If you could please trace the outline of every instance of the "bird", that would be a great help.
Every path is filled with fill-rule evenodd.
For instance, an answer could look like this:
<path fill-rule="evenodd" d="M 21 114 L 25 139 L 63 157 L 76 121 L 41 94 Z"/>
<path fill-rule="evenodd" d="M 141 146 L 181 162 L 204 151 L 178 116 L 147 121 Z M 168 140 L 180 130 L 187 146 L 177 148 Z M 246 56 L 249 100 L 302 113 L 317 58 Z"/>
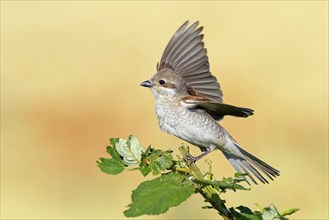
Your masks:
<path fill-rule="evenodd" d="M 207 51 L 203 41 L 204 35 L 202 34 L 203 26 L 199 26 L 199 20 L 189 26 L 189 21 L 185 21 L 178 29 L 171 38 L 162 55 L 160 62 L 157 63 L 156 72 L 149 80 L 144 81 L 139 85 L 151 89 L 155 99 L 155 108 L 158 121 L 161 130 L 177 137 L 191 144 L 200 148 L 202 152 L 199 156 L 194 157 L 190 154 L 186 159 L 195 162 L 214 150 L 220 150 L 238 173 L 242 173 L 247 183 L 251 185 L 246 176 L 255 184 L 258 184 L 256 179 L 263 183 L 269 183 L 268 179 L 272 180 L 276 177 L 280 175 L 280 171 L 266 163 L 250 153 L 237 143 L 237 141 L 218 123 L 224 116 L 247 117 L 253 115 L 254 111 L 248 108 L 239 107 L 223 103 L 223 93 L 216 77 L 211 74 Z"/>

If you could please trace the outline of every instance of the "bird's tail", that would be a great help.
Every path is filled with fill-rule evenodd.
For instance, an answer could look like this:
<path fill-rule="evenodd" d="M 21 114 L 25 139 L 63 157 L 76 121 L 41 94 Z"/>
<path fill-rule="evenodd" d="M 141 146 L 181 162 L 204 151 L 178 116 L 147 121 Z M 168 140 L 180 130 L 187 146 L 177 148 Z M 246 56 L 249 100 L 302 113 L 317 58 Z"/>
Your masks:
<path fill-rule="evenodd" d="M 241 156 L 237 156 L 229 153 L 227 152 L 223 152 L 225 156 L 238 173 L 245 173 L 256 185 L 257 183 L 253 176 L 257 177 L 257 179 L 263 183 L 269 183 L 268 181 L 262 174 L 266 175 L 269 179 L 273 180 L 273 177 L 279 176 L 281 172 L 254 156 L 250 153 L 248 152 L 236 143 L 234 142 L 235 145 L 241 153 Z M 246 178 L 246 183 L 250 184 L 247 179 Z"/>

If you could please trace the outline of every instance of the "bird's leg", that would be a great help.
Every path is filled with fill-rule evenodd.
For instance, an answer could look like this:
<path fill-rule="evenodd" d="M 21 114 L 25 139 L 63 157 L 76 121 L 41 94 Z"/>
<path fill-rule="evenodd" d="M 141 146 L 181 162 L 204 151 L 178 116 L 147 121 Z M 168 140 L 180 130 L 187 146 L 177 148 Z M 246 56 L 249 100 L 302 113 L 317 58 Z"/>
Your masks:
<path fill-rule="evenodd" d="M 193 163 L 197 161 L 205 156 L 216 149 L 217 148 L 209 147 L 211 148 L 200 147 L 200 148 L 202 152 L 200 155 L 195 157 L 190 154 L 189 154 L 185 157 L 184 158 L 184 159 L 189 161 Z"/>

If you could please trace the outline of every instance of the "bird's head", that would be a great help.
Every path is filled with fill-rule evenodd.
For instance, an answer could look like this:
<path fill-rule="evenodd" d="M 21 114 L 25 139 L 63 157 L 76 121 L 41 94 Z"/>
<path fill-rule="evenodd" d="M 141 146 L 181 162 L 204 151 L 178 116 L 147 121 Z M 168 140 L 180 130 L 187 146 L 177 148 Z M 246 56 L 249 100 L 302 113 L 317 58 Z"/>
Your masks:
<path fill-rule="evenodd" d="M 149 87 L 157 99 L 160 96 L 170 98 L 174 98 L 182 96 L 187 94 L 186 85 L 186 83 L 182 76 L 181 76 L 177 74 L 173 71 L 169 69 L 163 69 L 152 76 L 151 79 L 143 82 L 140 85 L 144 87 Z"/>

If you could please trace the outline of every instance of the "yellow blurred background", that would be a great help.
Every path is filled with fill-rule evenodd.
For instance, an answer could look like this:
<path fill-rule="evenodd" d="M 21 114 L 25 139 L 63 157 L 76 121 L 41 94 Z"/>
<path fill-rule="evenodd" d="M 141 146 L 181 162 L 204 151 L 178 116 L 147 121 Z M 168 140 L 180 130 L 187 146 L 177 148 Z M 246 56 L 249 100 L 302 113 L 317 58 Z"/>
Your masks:
<path fill-rule="evenodd" d="M 96 165 L 97 158 L 106 156 L 105 149 L 110 137 L 126 137 L 130 134 L 137 136 L 144 147 L 150 144 L 157 148 L 177 150 L 182 141 L 159 131 L 154 108 L 154 98 L 148 89 L 143 88 L 138 85 L 155 73 L 155 66 L 171 36 L 185 20 L 199 20 L 204 27 L 205 43 L 208 50 L 212 72 L 219 80 L 223 89 L 225 102 L 255 109 L 255 115 L 247 119 L 227 117 L 221 123 L 244 147 L 281 171 L 281 176 L 269 185 L 253 186 L 249 192 L 226 193 L 223 197 L 229 207 L 243 205 L 256 209 L 255 202 L 265 206 L 274 203 L 281 211 L 294 207 L 302 209 L 293 215 L 293 219 L 328 219 L 328 1 L 240 1 L 176 2 L 56 1 L 1 1 L 1 219 L 124 219 L 123 211 L 130 202 L 130 194 L 144 179 L 138 172 L 126 172 L 117 176 L 110 176 L 101 172 Z M 205 204 L 200 195 L 193 195 L 189 200 L 159 216 L 143 216 L 139 219 L 211 219 L 218 218 L 216 211 L 200 209 Z M 213 161 L 213 168 L 217 178 L 233 175 L 234 170 L 218 151 L 206 157 Z M 208 166 L 203 160 L 197 163 L 205 172 Z M 199 150 L 193 147 L 192 154 L 198 154 Z"/>

